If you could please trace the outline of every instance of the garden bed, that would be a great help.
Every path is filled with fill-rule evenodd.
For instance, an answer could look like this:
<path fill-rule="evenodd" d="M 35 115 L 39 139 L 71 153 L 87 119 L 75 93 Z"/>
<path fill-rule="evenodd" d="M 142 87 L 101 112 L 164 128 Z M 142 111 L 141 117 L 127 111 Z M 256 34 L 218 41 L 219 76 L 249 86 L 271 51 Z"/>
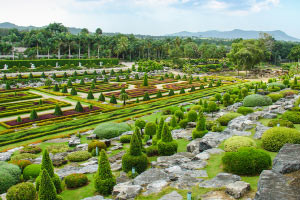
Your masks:
<path fill-rule="evenodd" d="M 81 86 L 79 85 L 76 87 L 77 91 L 85 93 L 87 93 L 91 90 L 94 93 L 105 92 L 107 91 L 120 90 L 123 88 L 128 88 L 128 85 L 124 83 L 114 83 L 112 84 L 97 84 L 95 85 L 95 89 L 90 89 L 91 87 L 91 85 L 85 85 Z"/>
<path fill-rule="evenodd" d="M 160 91 L 163 93 L 163 92 L 167 92 L 167 90 L 164 90 L 158 89 L 154 86 L 148 86 L 144 87 L 140 87 L 135 89 L 130 90 L 126 90 L 126 93 L 132 98 L 134 98 L 144 96 L 144 95 L 147 91 L 149 95 L 157 94 L 159 90 Z M 111 97 L 113 94 L 115 97 L 119 97 L 120 93 L 121 92 L 109 92 L 111 93 L 106 93 L 105 96 Z"/>
<path fill-rule="evenodd" d="M 1 93 L 0 96 L 0 103 L 2 103 L 18 101 L 30 99 L 40 98 L 43 96 L 32 93 L 28 92 L 11 92 L 9 93 Z"/>

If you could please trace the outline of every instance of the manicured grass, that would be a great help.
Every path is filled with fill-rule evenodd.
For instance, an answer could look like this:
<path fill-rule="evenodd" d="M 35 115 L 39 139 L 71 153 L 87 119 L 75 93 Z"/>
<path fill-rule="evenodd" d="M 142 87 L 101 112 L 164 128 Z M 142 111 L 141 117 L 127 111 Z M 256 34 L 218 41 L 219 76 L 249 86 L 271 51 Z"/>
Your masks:
<path fill-rule="evenodd" d="M 0 131 L 6 130 L 6 128 L 2 126 L 0 126 Z"/>

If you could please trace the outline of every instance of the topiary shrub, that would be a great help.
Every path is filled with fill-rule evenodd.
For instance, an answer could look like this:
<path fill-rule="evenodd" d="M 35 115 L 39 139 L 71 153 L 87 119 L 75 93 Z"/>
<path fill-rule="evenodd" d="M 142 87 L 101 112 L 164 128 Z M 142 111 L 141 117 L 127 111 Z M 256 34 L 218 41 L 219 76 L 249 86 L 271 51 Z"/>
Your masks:
<path fill-rule="evenodd" d="M 95 177 L 95 188 L 99 193 L 103 195 L 107 195 L 111 194 L 112 191 L 114 186 L 116 185 L 116 180 L 111 171 L 111 169 L 109 161 L 107 156 L 104 150 L 101 150 L 99 161 L 99 165 L 98 170 Z"/>
<path fill-rule="evenodd" d="M 38 146 L 25 146 L 24 148 L 20 150 L 20 153 L 26 153 L 37 154 L 41 152 L 43 150 Z"/>
<path fill-rule="evenodd" d="M 40 171 L 41 169 L 41 165 L 39 164 L 32 164 L 28 166 L 23 170 L 23 178 L 26 180 L 34 179 L 39 176 Z"/>
<path fill-rule="evenodd" d="M 90 153 L 87 151 L 75 151 L 77 152 L 73 152 L 69 154 L 68 153 L 67 159 L 72 162 L 80 162 L 85 161 L 92 157 L 91 153 Z"/>
<path fill-rule="evenodd" d="M 22 170 L 20 171 L 23 171 L 25 167 L 29 166 L 31 163 L 32 165 L 31 161 L 27 160 L 20 160 L 16 161 L 10 161 L 10 163 L 14 164 L 18 166 L 20 166 L 18 167 Z"/>
<path fill-rule="evenodd" d="M 280 89 L 281 90 L 285 88 L 285 85 L 282 83 L 276 82 L 272 82 L 274 83 L 269 83 L 268 86 L 268 88 L 272 88 L 274 86 L 275 87 L 279 87 Z"/>
<path fill-rule="evenodd" d="M 157 128 L 156 124 L 152 122 L 148 122 L 147 124 L 146 122 L 145 130 L 145 134 L 151 137 L 150 138 L 156 134 L 156 128 Z"/>
<path fill-rule="evenodd" d="M 32 200 L 36 199 L 36 190 L 33 184 L 29 182 L 25 182 L 27 183 L 21 183 L 13 186 L 7 191 L 6 198 L 8 200 Z"/>
<path fill-rule="evenodd" d="M 177 152 L 178 145 L 176 141 L 173 140 L 171 133 L 167 124 L 168 123 L 165 123 L 163 129 L 161 139 L 158 143 L 158 151 L 159 155 L 165 156 L 169 156 L 172 155 Z"/>
<path fill-rule="evenodd" d="M 237 109 L 237 113 L 239 113 L 243 115 L 246 115 L 254 112 L 255 111 L 251 108 L 245 107 L 240 107 Z"/>
<path fill-rule="evenodd" d="M 86 175 L 85 174 L 77 173 L 73 173 L 75 174 L 71 174 L 65 177 L 64 180 L 67 187 L 69 189 L 81 187 L 87 184 L 88 183 L 88 179 Z"/>
<path fill-rule="evenodd" d="M 227 152 L 234 152 L 238 151 L 239 148 L 244 147 L 252 147 L 256 148 L 256 144 L 254 140 L 250 138 L 242 136 L 233 136 L 225 141 L 224 146 L 224 150 Z"/>
<path fill-rule="evenodd" d="M 20 181 L 21 171 L 19 167 L 15 165 L 4 162 L 0 162 L 0 194 L 5 193 L 10 187 L 14 185 Z"/>
<path fill-rule="evenodd" d="M 125 144 L 126 143 L 130 143 L 131 137 L 131 135 L 124 135 L 120 137 L 120 143 Z"/>
<path fill-rule="evenodd" d="M 47 147 L 47 151 L 53 154 L 61 153 L 63 152 L 67 152 L 69 149 L 68 145 L 64 144 L 58 144 L 56 145 L 51 145 Z"/>
<path fill-rule="evenodd" d="M 147 148 L 146 149 L 146 153 L 148 157 L 158 156 L 159 155 L 158 151 L 158 147 L 153 145 Z"/>
<path fill-rule="evenodd" d="M 55 184 L 53 182 L 46 169 L 43 169 L 40 175 L 40 184 L 38 195 L 38 199 L 41 200 L 58 200 Z"/>
<path fill-rule="evenodd" d="M 262 171 L 270 168 L 272 163 L 271 156 L 267 153 L 261 150 L 250 147 L 242 147 L 244 148 L 240 148 L 237 152 L 226 152 L 224 156 L 222 158 L 222 162 L 224 170 L 228 172 L 240 175 L 256 175 L 261 173 Z"/>
<path fill-rule="evenodd" d="M 101 141 L 95 140 L 94 140 L 88 144 L 88 152 L 91 152 L 96 149 L 97 146 L 99 151 L 99 153 L 102 149 L 106 150 L 107 147 L 105 143 Z"/>
<path fill-rule="evenodd" d="M 37 155 L 29 153 L 21 153 L 23 154 L 18 154 L 11 157 L 11 161 L 27 160 L 32 160 L 38 157 L 37 156 Z"/>
<path fill-rule="evenodd" d="M 104 123 L 97 126 L 93 133 L 96 134 L 97 137 L 101 139 L 109 139 L 120 136 L 123 133 L 131 130 L 130 126 L 126 123 L 119 123 L 107 122 L 109 123 Z"/>
<path fill-rule="evenodd" d="M 275 102 L 284 97 L 282 96 L 284 95 L 277 93 L 273 93 L 266 95 L 272 99 L 272 102 Z"/>
<path fill-rule="evenodd" d="M 228 113 L 224 115 L 217 119 L 218 122 L 223 126 L 227 126 L 230 121 L 240 116 L 242 116 L 242 114 L 236 113 Z"/>
<path fill-rule="evenodd" d="M 193 139 L 200 138 L 201 138 L 209 131 L 206 128 L 206 126 L 205 121 L 206 121 L 204 116 L 202 112 L 199 117 L 199 119 L 197 123 L 196 128 L 193 130 L 192 135 Z"/>
<path fill-rule="evenodd" d="M 287 143 L 298 144 L 300 143 L 300 133 L 298 130 L 290 128 L 282 127 L 274 127 L 264 132 L 262 136 L 262 147 L 268 151 L 277 152 Z"/>
<path fill-rule="evenodd" d="M 179 126 L 184 129 L 187 127 L 188 121 L 187 119 L 184 119 L 179 122 Z"/>
<path fill-rule="evenodd" d="M 268 127 L 274 127 L 278 125 L 279 124 L 281 126 L 290 128 L 294 128 L 294 124 L 290 121 L 282 119 L 272 119 L 274 120 L 270 120 L 268 123 Z"/>
<path fill-rule="evenodd" d="M 189 122 L 193 122 L 197 121 L 198 116 L 196 111 L 192 110 L 190 110 L 187 115 L 188 120 Z"/>
<path fill-rule="evenodd" d="M 244 106 L 247 107 L 263 106 L 267 106 L 272 104 L 272 99 L 270 97 L 257 94 L 254 94 L 250 95 L 244 98 L 243 103 Z"/>
<path fill-rule="evenodd" d="M 283 113 L 282 118 L 283 119 L 287 120 L 295 124 L 300 124 L 300 112 L 292 111 L 285 111 L 287 112 Z"/>

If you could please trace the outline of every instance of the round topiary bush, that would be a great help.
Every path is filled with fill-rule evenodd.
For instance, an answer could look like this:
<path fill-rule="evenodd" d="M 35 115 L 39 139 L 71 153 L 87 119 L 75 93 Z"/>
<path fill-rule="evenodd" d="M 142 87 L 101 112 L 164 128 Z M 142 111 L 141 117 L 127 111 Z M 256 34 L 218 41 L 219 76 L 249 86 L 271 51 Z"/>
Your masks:
<path fill-rule="evenodd" d="M 15 165 L 4 162 L 0 162 L 0 194 L 4 193 L 8 190 L 7 189 L 14 185 L 20 181 L 21 171 L 19 167 Z"/>
<path fill-rule="evenodd" d="M 227 152 L 234 152 L 238 151 L 239 148 L 244 147 L 252 147 L 256 148 L 256 144 L 254 140 L 250 138 L 241 136 L 233 136 L 225 141 L 224 146 L 224 150 Z"/>
<path fill-rule="evenodd" d="M 117 123 L 107 122 L 109 123 L 104 123 L 99 125 L 94 131 L 94 135 L 95 133 L 97 137 L 101 139 L 109 139 L 120 136 L 123 133 L 131 130 L 130 126 L 126 123 Z"/>
<path fill-rule="evenodd" d="M 277 101 L 283 97 L 283 95 L 278 93 L 274 93 L 266 95 L 272 99 L 272 102 L 276 102 Z"/>
<path fill-rule="evenodd" d="M 39 164 L 32 164 L 28 166 L 23 170 L 23 178 L 26 180 L 34 179 L 38 177 L 41 169 L 41 165 Z"/>
<path fill-rule="evenodd" d="M 179 122 L 179 126 L 184 129 L 187 127 L 188 121 L 187 119 L 184 119 Z"/>
<path fill-rule="evenodd" d="M 188 120 L 189 122 L 193 122 L 197 121 L 197 116 L 198 118 L 197 112 L 193 110 L 190 110 L 187 115 Z"/>
<path fill-rule="evenodd" d="M 91 152 L 98 147 L 99 152 L 103 149 L 105 150 L 107 147 L 105 143 L 101 141 L 95 140 L 92 141 L 92 142 L 88 144 L 88 152 Z"/>
<path fill-rule="evenodd" d="M 263 106 L 267 106 L 272 104 L 272 99 L 270 97 L 257 94 L 254 94 L 250 95 L 244 98 L 243 103 L 244 106 L 247 107 Z"/>
<path fill-rule="evenodd" d="M 87 184 L 88 183 L 88 179 L 86 175 L 85 174 L 77 173 L 73 173 L 75 174 L 71 174 L 65 177 L 65 185 L 66 183 L 67 188 L 71 189 L 72 188 L 76 188 L 81 187 Z"/>
<path fill-rule="evenodd" d="M 72 162 L 80 162 L 85 161 L 92 157 L 91 153 L 90 153 L 87 151 L 75 151 L 77 152 L 73 152 L 69 154 L 68 153 L 67 159 Z"/>
<path fill-rule="evenodd" d="M 280 89 L 281 90 L 285 88 L 285 85 L 282 83 L 276 82 L 272 82 L 274 83 L 268 83 L 268 88 L 272 88 L 274 86 L 275 87 L 279 87 Z"/>
<path fill-rule="evenodd" d="M 230 121 L 237 117 L 242 116 L 242 114 L 236 113 L 228 113 L 224 115 L 219 118 L 218 119 L 217 121 L 223 126 L 227 126 Z"/>
<path fill-rule="evenodd" d="M 9 188 L 8 192 L 7 190 L 6 199 L 9 200 L 32 200 L 36 199 L 36 190 L 33 184 L 29 182 L 25 182 L 13 186 Z"/>
<path fill-rule="evenodd" d="M 300 144 L 300 133 L 298 130 L 290 128 L 282 127 L 274 127 L 264 132 L 262 136 L 262 147 L 268 151 L 277 152 L 287 143 L 298 144 Z"/>
<path fill-rule="evenodd" d="M 246 115 L 254 112 L 255 111 L 251 108 L 245 107 L 240 107 L 237 109 L 237 113 L 239 113 L 243 115 Z"/>
<path fill-rule="evenodd" d="M 250 147 L 242 147 L 244 148 L 240 148 L 237 152 L 226 152 L 224 156 L 222 158 L 222 162 L 224 170 L 228 172 L 240 175 L 255 175 L 260 174 L 263 170 L 268 169 L 270 168 L 272 163 L 271 156 L 267 153 L 261 150 Z"/>
<path fill-rule="evenodd" d="M 270 120 L 268 123 L 268 127 L 274 127 L 278 125 L 279 124 L 281 126 L 290 128 L 294 128 L 294 124 L 290 121 L 282 119 L 272 119 L 274 120 Z"/>
<path fill-rule="evenodd" d="M 131 135 L 124 135 L 120 137 L 120 141 L 122 144 L 129 143 L 130 143 L 131 137 Z"/>
<path fill-rule="evenodd" d="M 283 113 L 282 118 L 283 119 L 287 120 L 295 124 L 300 124 L 300 112 L 292 111 L 285 111 L 287 112 Z"/>

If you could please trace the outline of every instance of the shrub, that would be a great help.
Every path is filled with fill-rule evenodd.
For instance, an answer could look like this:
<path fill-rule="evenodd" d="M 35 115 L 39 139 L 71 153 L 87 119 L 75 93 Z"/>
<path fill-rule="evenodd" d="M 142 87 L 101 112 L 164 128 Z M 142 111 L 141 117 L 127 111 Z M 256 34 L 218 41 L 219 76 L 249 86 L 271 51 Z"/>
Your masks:
<path fill-rule="evenodd" d="M 171 133 L 167 124 L 168 123 L 165 123 L 163 129 L 161 137 L 161 139 L 158 143 L 158 151 L 159 155 L 168 156 L 172 155 L 177 152 L 178 145 L 176 141 L 173 141 L 173 139 Z"/>
<path fill-rule="evenodd" d="M 197 112 L 193 110 L 190 110 L 187 115 L 188 121 L 193 122 L 197 121 L 197 116 L 198 118 Z"/>
<path fill-rule="evenodd" d="M 216 125 L 216 121 L 206 120 L 206 129 L 210 131 L 211 131 L 213 126 Z"/>
<path fill-rule="evenodd" d="M 269 169 L 272 163 L 271 158 L 269 154 L 261 150 L 250 147 L 242 147 L 244 148 L 240 148 L 237 152 L 226 152 L 224 156 L 222 158 L 222 163 L 225 171 L 240 175 L 255 175 L 260 174 L 263 170 L 268 169 Z"/>
<path fill-rule="evenodd" d="M 26 153 L 37 154 L 41 152 L 43 150 L 38 146 L 25 146 L 24 148 L 20 150 L 20 153 Z"/>
<path fill-rule="evenodd" d="M 272 102 L 276 102 L 277 101 L 283 97 L 284 96 L 278 93 L 273 93 L 266 95 L 272 99 Z"/>
<path fill-rule="evenodd" d="M 130 143 L 131 137 L 131 135 L 124 135 L 120 137 L 120 142 L 124 144 L 125 143 Z"/>
<path fill-rule="evenodd" d="M 255 111 L 251 108 L 245 107 L 240 107 L 237 109 L 237 113 L 239 113 L 243 115 L 246 115 L 254 112 Z"/>
<path fill-rule="evenodd" d="M 268 151 L 277 152 L 287 143 L 291 143 L 298 144 L 300 143 L 300 133 L 298 130 L 284 127 L 274 127 L 264 132 L 262 136 L 262 147 Z"/>
<path fill-rule="evenodd" d="M 120 136 L 123 133 L 131 130 L 130 126 L 126 123 L 119 123 L 107 122 L 109 123 L 105 123 L 98 125 L 94 131 L 94 134 L 96 134 L 98 138 L 103 139 L 109 139 Z"/>
<path fill-rule="evenodd" d="M 285 85 L 283 83 L 273 82 L 274 83 L 269 83 L 268 86 L 268 88 L 272 88 L 274 86 L 275 87 L 279 87 L 280 89 L 281 90 L 285 88 Z"/>
<path fill-rule="evenodd" d="M 280 91 L 280 93 L 283 97 L 292 96 L 299 93 L 299 91 L 295 90 L 282 90 L 284 91 Z"/>
<path fill-rule="evenodd" d="M 32 161 L 26 160 L 20 160 L 16 161 L 10 161 L 11 163 L 16 165 L 20 167 L 19 168 L 21 169 L 22 172 L 24 169 L 24 168 L 33 163 L 30 162 Z"/>
<path fill-rule="evenodd" d="M 95 187 L 98 192 L 103 195 L 110 195 L 112 191 L 115 184 L 116 186 L 116 180 L 111 171 L 110 164 L 107 156 L 104 150 L 102 150 L 100 154 L 98 171 L 97 172 L 95 178 Z"/>
<path fill-rule="evenodd" d="M 39 164 L 32 164 L 26 167 L 25 168 L 23 171 L 23 178 L 26 180 L 34 179 L 39 176 L 40 171 L 41 169 L 41 165 Z"/>
<path fill-rule="evenodd" d="M 80 102 L 78 101 L 75 107 L 75 111 L 78 112 L 83 112 L 84 110 Z"/>
<path fill-rule="evenodd" d="M 268 127 L 276 127 L 279 123 L 280 125 L 281 126 L 290 128 L 294 128 L 294 126 L 292 122 L 287 120 L 281 119 L 272 119 L 274 120 L 270 120 L 268 123 Z"/>
<path fill-rule="evenodd" d="M 198 105 L 195 105 L 191 107 L 191 110 L 194 110 L 198 112 L 202 110 L 202 106 Z"/>
<path fill-rule="evenodd" d="M 67 159 L 72 162 L 80 162 L 85 161 L 92 157 L 92 155 L 87 151 L 75 151 L 77 152 L 73 152 L 69 154 L 68 153 Z"/>
<path fill-rule="evenodd" d="M 241 114 L 237 113 L 228 113 L 224 115 L 217 119 L 219 120 L 216 121 L 221 122 L 219 123 L 223 126 L 227 126 L 230 121 L 240 116 L 242 116 Z"/>
<path fill-rule="evenodd" d="M 198 121 L 196 127 L 197 128 L 193 130 L 192 135 L 193 139 L 200 138 L 201 138 L 208 132 L 206 128 L 205 121 L 206 121 L 204 115 L 201 113 Z"/>
<path fill-rule="evenodd" d="M 148 122 L 145 127 L 145 134 L 150 136 L 152 139 L 152 136 L 156 134 L 156 124 L 152 122 Z"/>
<path fill-rule="evenodd" d="M 15 165 L 4 162 L 0 162 L 0 194 L 4 193 L 8 190 L 7 189 L 19 182 L 21 174 L 21 171 L 19 167 Z"/>
<path fill-rule="evenodd" d="M 158 156 L 159 155 L 158 152 L 158 147 L 156 146 L 152 146 L 154 145 L 151 146 L 147 148 L 146 147 L 146 152 L 147 156 L 151 157 L 154 156 Z"/>
<path fill-rule="evenodd" d="M 160 140 L 161 138 L 161 133 L 163 128 L 164 122 L 164 118 L 162 117 L 159 122 L 159 124 L 157 130 L 156 136 L 156 140 Z"/>
<path fill-rule="evenodd" d="M 271 86 L 273 87 L 268 87 L 268 91 L 273 92 L 277 92 L 281 90 L 280 87 L 279 87 Z"/>
<path fill-rule="evenodd" d="M 212 132 L 222 132 L 224 129 L 220 124 L 219 122 L 215 123 L 211 128 Z"/>
<path fill-rule="evenodd" d="M 254 94 L 250 95 L 244 98 L 243 103 L 244 106 L 248 107 L 263 106 L 267 106 L 272 104 L 272 99 L 270 97 L 257 94 Z"/>
<path fill-rule="evenodd" d="M 282 119 L 288 120 L 289 121 L 295 124 L 300 124 L 300 112 L 292 111 L 287 111 L 282 115 Z"/>
<path fill-rule="evenodd" d="M 81 187 L 87 184 L 88 183 L 88 179 L 86 175 L 85 174 L 77 173 L 73 173 L 75 174 L 71 174 L 65 177 L 65 185 L 66 183 L 67 188 L 71 189 L 72 188 L 76 188 Z"/>
<path fill-rule="evenodd" d="M 65 152 L 69 150 L 69 149 L 68 145 L 64 144 L 60 144 L 56 145 L 52 145 L 47 147 L 48 152 L 54 154 Z"/>
<path fill-rule="evenodd" d="M 41 200 L 57 200 L 57 194 L 54 183 L 52 182 L 51 178 L 48 173 L 46 169 L 43 169 L 40 176 L 40 185 L 38 195 L 38 199 Z"/>
<path fill-rule="evenodd" d="M 21 153 L 23 154 L 18 154 L 11 157 L 11 161 L 27 160 L 31 160 L 37 158 L 37 155 L 29 153 Z"/>
<path fill-rule="evenodd" d="M 256 147 L 256 144 L 254 140 L 250 138 L 241 136 L 233 136 L 225 141 L 224 146 L 224 150 L 227 152 L 236 152 L 239 148 L 244 147 Z"/>
<path fill-rule="evenodd" d="M 175 128 L 177 125 L 176 117 L 173 115 L 170 122 L 170 126 L 173 128 Z"/>
<path fill-rule="evenodd" d="M 92 142 L 88 144 L 88 152 L 91 152 L 98 147 L 99 153 L 102 149 L 106 149 L 107 147 L 105 143 L 101 141 L 95 140 L 92 141 Z"/>
<path fill-rule="evenodd" d="M 21 183 L 13 186 L 7 191 L 6 198 L 8 200 L 32 200 L 36 199 L 36 190 L 33 184 L 28 182 L 24 183 Z"/>
<path fill-rule="evenodd" d="M 174 114 L 178 119 L 178 122 L 184 118 L 184 113 L 180 110 L 176 110 Z"/>
<path fill-rule="evenodd" d="M 179 122 L 179 126 L 184 129 L 187 127 L 188 121 L 187 119 L 184 119 Z"/>

